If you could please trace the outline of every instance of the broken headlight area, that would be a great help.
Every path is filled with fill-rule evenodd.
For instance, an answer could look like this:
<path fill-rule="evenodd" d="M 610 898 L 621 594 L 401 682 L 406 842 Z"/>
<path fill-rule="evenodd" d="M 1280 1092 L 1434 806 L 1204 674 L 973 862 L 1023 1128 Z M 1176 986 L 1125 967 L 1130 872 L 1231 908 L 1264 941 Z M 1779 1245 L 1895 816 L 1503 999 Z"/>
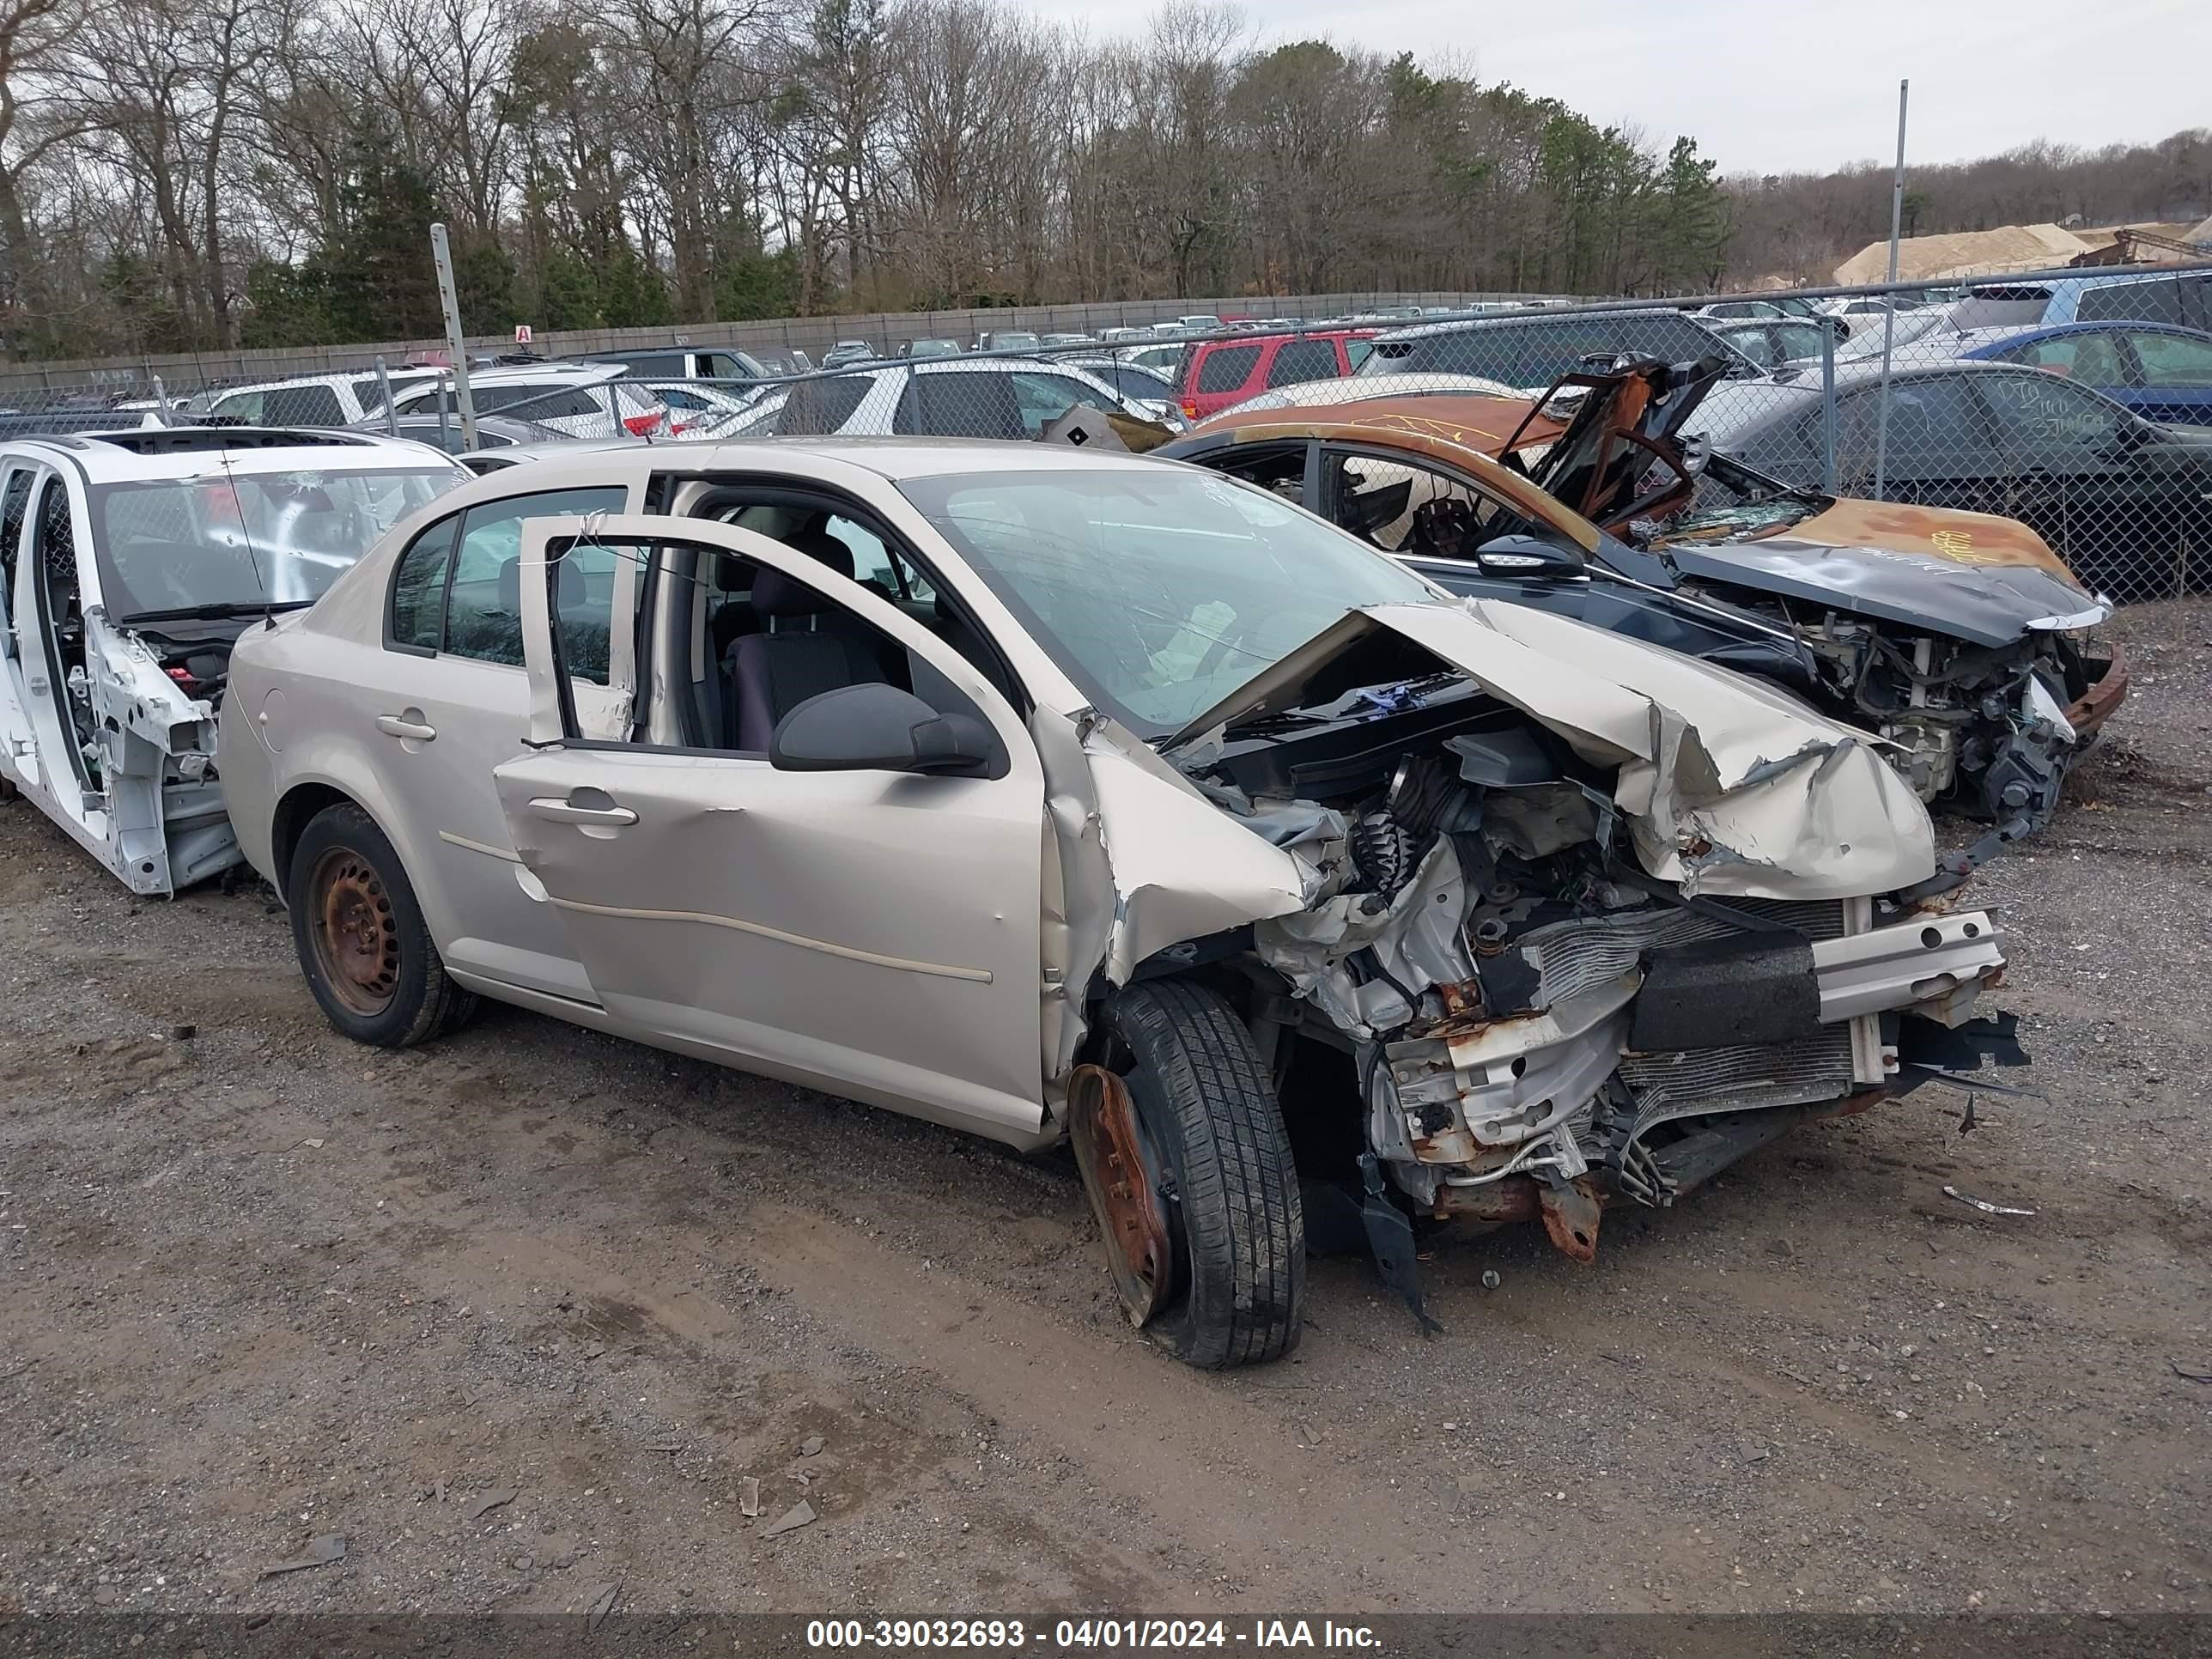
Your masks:
<path fill-rule="evenodd" d="M 2113 649 L 2078 633 L 2032 632 L 2005 646 L 1990 647 L 1833 611 L 1812 620 L 1777 611 L 1777 619 L 1790 623 L 1816 656 L 1834 695 L 1851 704 L 1862 723 L 1889 744 L 1892 763 L 1923 801 L 1998 826 L 1997 842 L 2008 842 L 2041 828 L 2055 816 L 2066 770 L 2087 746 L 2110 704 L 2100 688 L 2124 686 L 2125 673 Z"/>
<path fill-rule="evenodd" d="M 1341 732 L 1222 755 L 1208 779 L 1232 811 L 1261 823 L 1322 806 L 1331 839 L 1301 844 L 1320 876 L 1320 891 L 1304 908 L 1255 923 L 1250 951 L 1289 988 L 1302 1033 L 1349 1054 L 1358 1083 L 1365 1174 L 1349 1174 L 1341 1190 L 1386 1268 L 1411 1258 L 1377 1219 L 1375 1182 L 1412 1216 L 1488 1225 L 1540 1218 L 1560 1248 L 1585 1261 L 1595 1252 L 1601 1206 L 1621 1201 L 1662 1207 L 1745 1152 L 1809 1118 L 1859 1109 L 1917 1081 L 1916 1047 L 1924 1032 L 1948 1038 L 1945 1052 L 2003 1049 L 2008 1032 L 1974 1018 L 1975 998 L 2003 967 L 2002 932 L 1983 910 L 1918 911 L 1870 896 L 1796 899 L 1690 895 L 1641 868 L 1606 771 L 1581 760 L 1550 734 L 1478 696 L 1447 724 L 1435 707 L 1376 721 L 1413 744 L 1389 753 Z M 1239 774 L 1249 785 L 1291 781 L 1339 787 L 1322 802 L 1237 794 Z M 1417 1300 L 1405 1267 L 1392 1279 Z"/>

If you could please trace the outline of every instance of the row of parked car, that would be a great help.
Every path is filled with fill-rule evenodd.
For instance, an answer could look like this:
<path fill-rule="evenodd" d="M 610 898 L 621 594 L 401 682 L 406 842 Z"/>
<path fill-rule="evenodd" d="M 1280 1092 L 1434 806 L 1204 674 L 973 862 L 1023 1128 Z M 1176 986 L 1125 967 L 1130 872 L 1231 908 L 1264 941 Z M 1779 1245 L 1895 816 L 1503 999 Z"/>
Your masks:
<path fill-rule="evenodd" d="M 486 997 L 1033 1148 L 1073 1146 L 1127 1316 L 1173 1353 L 1206 1366 L 1270 1359 L 1297 1341 L 1307 1248 L 1364 1246 L 1418 1314 L 1419 1235 L 1529 1219 L 1587 1261 L 1609 1205 L 1661 1207 L 1787 1128 L 2018 1053 L 2008 1019 L 1978 1006 L 2005 964 L 2002 929 L 1965 898 L 1974 866 L 2049 819 L 2064 775 L 2125 696 L 2126 662 L 2096 631 L 2111 612 L 2027 523 L 1950 507 L 1905 510 L 1790 485 L 1702 436 L 1705 408 L 1736 384 L 1727 355 L 1638 356 L 1524 388 L 1373 370 L 1455 337 L 1428 327 L 1321 331 L 1334 372 L 1172 427 L 1063 362 L 972 355 L 760 386 L 738 413 L 781 434 L 668 444 L 634 433 L 513 446 L 509 465 L 344 427 L 155 424 L 0 443 L 0 774 L 139 894 L 252 870 L 284 899 L 306 986 L 338 1031 L 385 1047 L 435 1040 Z M 1930 808 L 1977 821 L 1978 840 L 1939 857 Z M 394 398 L 447 395 L 434 376 Z"/>

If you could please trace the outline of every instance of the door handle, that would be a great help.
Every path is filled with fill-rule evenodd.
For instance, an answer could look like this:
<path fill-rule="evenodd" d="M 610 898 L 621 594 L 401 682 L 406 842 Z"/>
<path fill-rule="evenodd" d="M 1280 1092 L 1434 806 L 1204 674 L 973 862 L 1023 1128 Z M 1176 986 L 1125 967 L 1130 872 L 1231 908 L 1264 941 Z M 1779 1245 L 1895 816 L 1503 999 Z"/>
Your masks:
<path fill-rule="evenodd" d="M 436 733 L 435 728 L 425 723 L 402 716 L 386 714 L 375 717 L 374 724 L 379 731 L 393 738 L 426 742 L 434 739 Z"/>
<path fill-rule="evenodd" d="M 632 810 L 617 805 L 600 806 L 579 805 L 564 799 L 550 798 L 533 798 L 528 804 L 532 815 L 551 822 L 592 825 L 625 826 L 636 823 L 638 815 Z"/>

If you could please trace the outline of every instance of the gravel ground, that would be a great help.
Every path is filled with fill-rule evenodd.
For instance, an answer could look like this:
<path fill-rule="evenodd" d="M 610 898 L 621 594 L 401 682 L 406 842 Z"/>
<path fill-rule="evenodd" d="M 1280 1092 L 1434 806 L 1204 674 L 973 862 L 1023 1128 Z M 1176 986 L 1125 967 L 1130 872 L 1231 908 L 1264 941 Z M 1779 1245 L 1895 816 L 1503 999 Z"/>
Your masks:
<path fill-rule="evenodd" d="M 1444 1334 L 1425 1342 L 1361 1262 L 1317 1262 L 1297 1358 L 1257 1372 L 1202 1376 L 1165 1359 L 1116 1320 L 1073 1167 L 495 1007 L 444 1045 L 395 1057 L 344 1043 L 314 1011 L 265 891 L 134 902 L 21 801 L 0 808 L 0 1608 L 319 1612 L 626 1609 L 807 1612 L 1673 1610 L 2212 1611 L 2212 1144 L 2196 1089 L 2211 1068 L 2212 608 L 2131 612 L 2136 693 L 2052 830 L 1977 881 L 2013 933 L 2005 1003 L 2021 1013 L 2036 1096 L 1964 1095 L 1943 1088 L 1784 1139 L 1664 1215 L 1609 1215 L 1595 1267 L 1575 1267 L 1530 1227 L 1439 1248 L 1426 1270 Z M 343 1560 L 264 1578 L 327 1534 L 345 1538 Z M 1942 1195 L 1944 1184 L 2035 1214 L 1991 1218 Z"/>

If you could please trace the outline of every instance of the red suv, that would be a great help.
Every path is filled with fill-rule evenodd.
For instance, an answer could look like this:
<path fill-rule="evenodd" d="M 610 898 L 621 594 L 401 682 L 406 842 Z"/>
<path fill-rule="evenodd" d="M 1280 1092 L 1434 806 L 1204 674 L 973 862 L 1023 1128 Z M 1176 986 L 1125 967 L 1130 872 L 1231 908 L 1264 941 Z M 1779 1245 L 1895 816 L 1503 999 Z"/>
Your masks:
<path fill-rule="evenodd" d="M 1259 334 L 1194 343 L 1185 354 L 1179 368 L 1175 397 L 1186 421 L 1195 422 L 1271 388 L 1311 380 L 1340 378 L 1352 373 L 1368 354 L 1374 330 L 1336 330 L 1300 334 Z"/>

